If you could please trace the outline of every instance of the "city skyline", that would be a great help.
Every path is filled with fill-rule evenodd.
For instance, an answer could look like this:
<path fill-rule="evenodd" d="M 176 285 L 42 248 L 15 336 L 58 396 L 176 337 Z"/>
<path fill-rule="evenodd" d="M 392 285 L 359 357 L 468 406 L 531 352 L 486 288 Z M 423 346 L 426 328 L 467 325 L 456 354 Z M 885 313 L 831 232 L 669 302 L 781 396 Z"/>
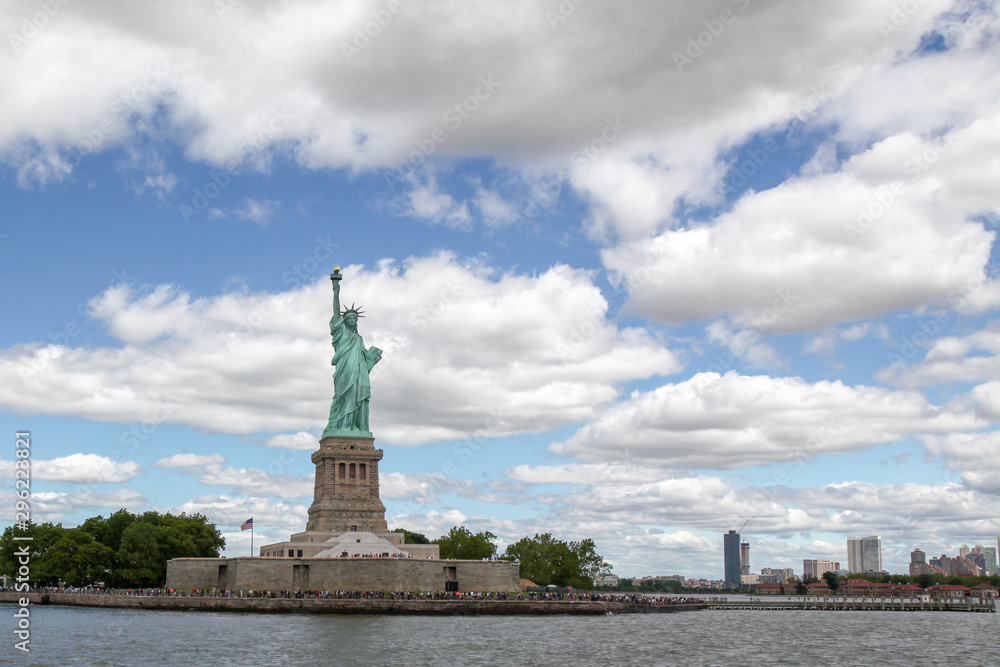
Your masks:
<path fill-rule="evenodd" d="M 942 0 L 827 3 L 580 1 L 424 3 L 375 0 L 132 3 L 126 11 L 100 3 L 13 0 L 0 6 L 0 78 L 10 93 L 0 105 L 0 306 L 0 432 L 1 476 L 13 478 L 14 432 L 32 432 L 32 518 L 71 525 L 119 510 L 203 513 L 223 531 L 229 556 L 248 553 L 251 536 L 239 527 L 252 516 L 258 545 L 278 542 L 305 525 L 314 489 L 311 455 L 328 420 L 332 396 L 330 272 L 341 267 L 343 301 L 365 306 L 358 333 L 384 353 L 371 372 L 370 427 L 384 456 L 378 467 L 387 524 L 438 538 L 455 525 L 496 535 L 501 549 L 525 536 L 548 533 L 564 541 L 590 540 L 619 573 L 668 571 L 713 579 L 725 571 L 723 534 L 737 527 L 758 566 L 798 569 L 805 558 L 847 562 L 846 537 L 880 535 L 883 569 L 904 572 L 914 545 L 935 557 L 1000 536 L 1000 258 L 998 254 L 1000 155 L 1000 18 L 993 4 Z M 0 527 L 14 521 L 14 496 L 0 496 Z"/>

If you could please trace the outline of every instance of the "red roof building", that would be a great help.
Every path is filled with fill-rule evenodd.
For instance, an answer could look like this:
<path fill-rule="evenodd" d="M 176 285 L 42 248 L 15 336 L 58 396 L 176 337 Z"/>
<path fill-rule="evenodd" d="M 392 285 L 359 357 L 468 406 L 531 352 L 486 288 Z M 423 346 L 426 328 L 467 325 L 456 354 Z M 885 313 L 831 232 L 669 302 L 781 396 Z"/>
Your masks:
<path fill-rule="evenodd" d="M 756 585 L 755 593 L 759 595 L 781 595 L 786 593 L 784 584 L 778 583 L 764 583 Z M 792 592 L 795 592 L 796 587 L 791 586 Z"/>
<path fill-rule="evenodd" d="M 971 595 L 975 597 L 986 598 L 997 598 L 1000 591 L 998 588 L 987 583 L 982 583 L 971 588 Z"/>
<path fill-rule="evenodd" d="M 967 587 L 959 585 L 951 585 L 944 584 L 930 586 L 926 589 L 932 598 L 964 598 L 970 595 L 971 589 Z"/>
<path fill-rule="evenodd" d="M 887 583 L 877 582 L 873 582 L 863 579 L 850 579 L 838 588 L 838 593 L 842 593 L 846 595 L 868 596 L 879 595 L 888 595 L 892 594 L 892 585 Z"/>
<path fill-rule="evenodd" d="M 829 595 L 832 591 L 826 582 L 814 582 L 806 586 L 807 590 L 810 595 Z"/>
<path fill-rule="evenodd" d="M 892 584 L 891 594 L 896 596 L 905 597 L 915 597 L 925 594 L 926 592 L 923 588 L 916 584 Z"/>

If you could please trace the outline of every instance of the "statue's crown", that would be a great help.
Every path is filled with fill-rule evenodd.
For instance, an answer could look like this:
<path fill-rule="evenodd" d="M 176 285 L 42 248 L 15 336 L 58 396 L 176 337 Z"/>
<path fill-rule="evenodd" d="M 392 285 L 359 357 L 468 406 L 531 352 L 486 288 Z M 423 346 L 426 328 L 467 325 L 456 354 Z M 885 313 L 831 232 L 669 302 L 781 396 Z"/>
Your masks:
<path fill-rule="evenodd" d="M 364 316 L 360 306 L 357 307 L 352 303 L 351 307 L 342 311 L 341 316 L 345 316 L 349 313 L 353 313 L 359 318 Z"/>

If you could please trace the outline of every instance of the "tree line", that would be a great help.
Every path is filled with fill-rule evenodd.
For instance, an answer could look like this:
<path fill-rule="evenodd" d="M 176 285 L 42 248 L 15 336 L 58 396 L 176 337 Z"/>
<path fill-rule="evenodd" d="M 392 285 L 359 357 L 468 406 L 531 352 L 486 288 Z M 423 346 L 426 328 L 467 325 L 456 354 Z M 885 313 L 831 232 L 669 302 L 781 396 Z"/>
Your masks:
<path fill-rule="evenodd" d="M 479 560 L 496 558 L 520 562 L 520 578 L 527 579 L 540 586 L 554 585 L 588 589 L 593 587 L 593 578 L 608 565 L 598 553 L 592 539 L 568 542 L 556 539 L 550 533 L 536 534 L 532 537 L 525 537 L 510 545 L 500 554 L 496 544 L 497 536 L 488 531 L 474 533 L 465 526 L 454 527 L 446 534 L 433 541 L 421 534 L 399 529 L 395 531 L 404 533 L 406 543 L 438 543 L 441 559 L 466 559 Z"/>
<path fill-rule="evenodd" d="M 838 590 L 840 586 L 849 579 L 865 579 L 873 582 L 899 584 L 915 584 L 923 588 L 935 585 L 945 584 L 972 587 L 983 583 L 987 583 L 1000 588 L 1000 576 L 988 575 L 951 576 L 938 573 L 930 574 L 912 575 L 900 574 L 882 575 L 854 574 L 847 576 L 841 576 L 833 572 L 825 572 L 821 580 L 828 584 L 832 591 Z M 803 590 L 808 584 L 821 581 L 813 577 L 808 577 L 798 583 Z"/>
<path fill-rule="evenodd" d="M 27 546 L 31 571 L 30 582 L 37 586 L 102 586 L 112 588 L 161 587 L 165 582 L 167 561 L 173 558 L 196 557 L 219 557 L 225 541 L 216 527 L 205 516 L 151 512 L 135 514 L 123 509 L 108 516 L 91 517 L 74 529 L 51 523 L 30 523 L 24 528 L 7 527 L 0 536 L 0 574 L 13 581 L 20 564 L 17 551 Z M 520 562 L 520 576 L 540 586 L 552 585 L 591 588 L 598 572 L 608 566 L 596 550 L 593 540 L 561 541 L 546 533 L 522 538 L 499 553 L 496 543 L 497 536 L 488 531 L 475 533 L 464 526 L 458 526 L 436 539 L 442 559 L 502 559 Z M 409 544 L 432 543 L 425 535 L 397 528 Z M 14 540 L 14 535 L 31 540 Z"/>
<path fill-rule="evenodd" d="M 137 515 L 122 509 L 106 518 L 102 516 L 91 517 L 75 528 L 65 528 L 61 524 L 43 523 L 30 523 L 24 528 L 7 527 L 0 538 L 0 574 L 13 579 L 20 563 L 14 552 L 25 547 L 29 549 L 30 583 L 39 586 L 54 586 L 60 583 L 71 586 L 101 585 L 114 588 L 161 587 L 165 581 L 167 561 L 173 558 L 190 557 L 218 557 L 226 541 L 204 515 L 162 514 L 152 511 Z M 15 534 L 20 538 L 31 536 L 31 540 L 14 540 Z"/>

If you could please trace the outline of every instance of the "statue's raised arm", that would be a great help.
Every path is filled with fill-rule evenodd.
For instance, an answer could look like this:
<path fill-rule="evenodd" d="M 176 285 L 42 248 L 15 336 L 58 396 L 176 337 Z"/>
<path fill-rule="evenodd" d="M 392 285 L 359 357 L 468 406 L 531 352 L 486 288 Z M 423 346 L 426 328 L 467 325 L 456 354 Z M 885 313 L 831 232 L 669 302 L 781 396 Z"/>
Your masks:
<path fill-rule="evenodd" d="M 362 338 L 357 331 L 358 319 L 362 316 L 360 308 L 354 306 L 342 311 L 339 298 L 341 275 L 338 266 L 330 276 L 333 284 L 333 315 L 330 321 L 330 331 L 335 352 L 331 363 L 335 366 L 334 379 L 335 394 L 332 401 L 329 422 L 321 438 L 338 435 L 343 436 L 373 437 L 369 429 L 370 371 L 380 359 L 382 351 L 375 347 L 366 350 Z"/>

